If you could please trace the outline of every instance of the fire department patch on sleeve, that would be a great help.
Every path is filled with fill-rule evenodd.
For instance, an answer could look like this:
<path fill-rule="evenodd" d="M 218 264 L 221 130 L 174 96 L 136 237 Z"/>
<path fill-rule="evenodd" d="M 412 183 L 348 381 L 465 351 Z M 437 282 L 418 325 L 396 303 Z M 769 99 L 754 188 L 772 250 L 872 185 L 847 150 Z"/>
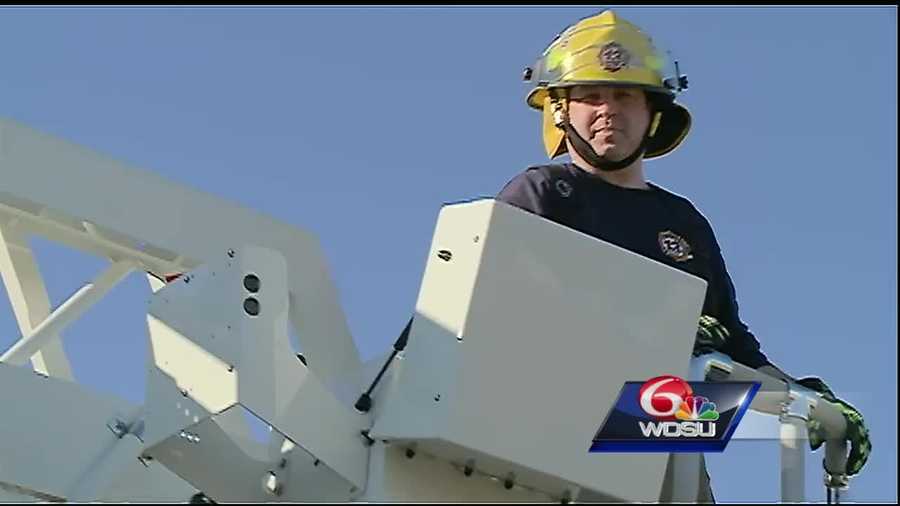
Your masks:
<path fill-rule="evenodd" d="M 659 233 L 658 239 L 662 252 L 677 262 L 689 261 L 693 258 L 690 245 L 681 237 L 668 230 Z"/>

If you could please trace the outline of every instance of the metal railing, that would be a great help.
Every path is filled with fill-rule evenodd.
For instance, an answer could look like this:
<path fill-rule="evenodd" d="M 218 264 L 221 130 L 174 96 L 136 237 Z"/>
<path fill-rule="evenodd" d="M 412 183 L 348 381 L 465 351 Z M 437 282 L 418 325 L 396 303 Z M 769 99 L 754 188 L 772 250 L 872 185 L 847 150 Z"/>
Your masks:
<path fill-rule="evenodd" d="M 841 496 L 849 487 L 849 479 L 845 472 L 849 448 L 845 437 L 847 428 L 845 418 L 837 405 L 824 399 L 819 393 L 795 383 L 778 378 L 736 362 L 726 355 L 719 353 L 710 353 L 692 359 L 690 370 L 691 381 L 752 381 L 762 383 L 749 408 L 759 413 L 777 416 L 780 424 L 781 482 L 781 501 L 786 502 L 805 502 L 805 459 L 807 448 L 807 422 L 811 420 L 819 423 L 825 438 L 824 481 L 828 503 L 839 503 Z"/>

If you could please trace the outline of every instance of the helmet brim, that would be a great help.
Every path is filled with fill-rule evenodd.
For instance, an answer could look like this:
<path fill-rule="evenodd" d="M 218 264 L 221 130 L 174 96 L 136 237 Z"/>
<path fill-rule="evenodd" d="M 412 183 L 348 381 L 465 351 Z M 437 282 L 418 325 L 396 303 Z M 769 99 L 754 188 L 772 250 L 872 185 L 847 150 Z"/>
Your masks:
<path fill-rule="evenodd" d="M 673 102 L 670 107 L 663 111 L 662 117 L 660 123 L 654 136 L 649 139 L 644 158 L 649 159 L 664 156 L 679 146 L 683 141 L 691 128 L 692 118 L 689 110 L 680 104 Z"/>

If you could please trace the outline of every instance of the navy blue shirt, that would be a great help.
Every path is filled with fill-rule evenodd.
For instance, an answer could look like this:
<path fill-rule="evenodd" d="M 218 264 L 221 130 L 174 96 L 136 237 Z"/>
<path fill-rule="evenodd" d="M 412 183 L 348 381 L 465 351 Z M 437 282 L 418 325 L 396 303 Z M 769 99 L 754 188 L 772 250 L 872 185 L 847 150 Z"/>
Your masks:
<path fill-rule="evenodd" d="M 759 343 L 739 317 L 735 291 L 712 228 L 706 219 L 689 200 L 649 183 L 650 189 L 630 189 L 611 184 L 571 163 L 531 167 L 512 179 L 498 194 L 497 199 L 531 212 L 565 226 L 705 279 L 708 285 L 702 313 L 716 317 L 731 332 L 727 346 L 723 351 L 737 361 L 754 368 L 771 364 L 761 351 Z"/>

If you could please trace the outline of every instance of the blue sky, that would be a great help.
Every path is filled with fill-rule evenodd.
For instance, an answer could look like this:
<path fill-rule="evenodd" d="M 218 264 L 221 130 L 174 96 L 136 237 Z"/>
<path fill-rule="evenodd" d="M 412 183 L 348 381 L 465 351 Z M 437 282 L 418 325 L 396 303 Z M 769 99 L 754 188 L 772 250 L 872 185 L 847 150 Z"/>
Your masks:
<path fill-rule="evenodd" d="M 537 113 L 526 108 L 521 74 L 561 29 L 606 7 L 510 8 L 3 8 L 0 12 L 0 115 L 157 173 L 173 181 L 241 203 L 316 234 L 324 249 L 352 332 L 364 360 L 380 354 L 393 342 L 414 306 L 437 213 L 443 203 L 493 194 L 526 166 L 545 162 Z M 737 290 L 742 315 L 770 358 L 793 376 L 817 374 L 862 411 L 871 430 L 874 449 L 869 465 L 852 483 L 851 499 L 888 502 L 897 497 L 897 8 L 622 7 L 618 12 L 650 33 L 657 45 L 674 52 L 691 85 L 680 98 L 694 116 L 694 128 L 680 150 L 645 165 L 649 180 L 690 198 L 713 224 Z M 135 274 L 63 335 L 77 379 L 92 388 L 142 402 L 144 385 L 146 281 Z M 778 499 L 778 446 L 773 442 L 733 441 L 724 454 L 707 456 L 718 501 L 770 501 Z M 103 262 L 40 239 L 33 241 L 53 304 L 58 304 L 103 268 Z M 820 452 L 807 458 L 807 498 L 822 501 Z M 19 334 L 7 302 L 0 302 L 0 347 L 8 347 Z"/>

